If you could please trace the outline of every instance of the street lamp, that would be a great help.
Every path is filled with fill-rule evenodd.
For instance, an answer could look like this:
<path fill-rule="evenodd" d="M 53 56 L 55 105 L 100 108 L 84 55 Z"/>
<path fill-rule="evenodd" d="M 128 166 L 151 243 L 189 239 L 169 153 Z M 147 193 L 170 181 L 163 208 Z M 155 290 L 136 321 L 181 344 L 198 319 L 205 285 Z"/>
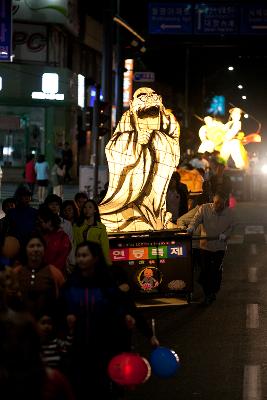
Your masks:
<path fill-rule="evenodd" d="M 239 88 L 237 89 L 241 89 L 239 90 L 243 89 L 243 85 L 239 84 L 237 87 Z"/>

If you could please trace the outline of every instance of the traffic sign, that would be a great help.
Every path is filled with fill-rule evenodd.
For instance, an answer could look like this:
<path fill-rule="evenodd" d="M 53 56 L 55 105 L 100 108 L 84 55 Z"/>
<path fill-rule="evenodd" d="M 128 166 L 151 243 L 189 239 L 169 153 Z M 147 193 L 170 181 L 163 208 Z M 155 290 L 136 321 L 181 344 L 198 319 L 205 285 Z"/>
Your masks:
<path fill-rule="evenodd" d="M 154 82 L 155 80 L 155 73 L 153 72 L 136 72 L 135 71 L 133 80 L 136 82 Z"/>
<path fill-rule="evenodd" d="M 250 5 L 244 5 L 243 12 L 243 16 L 241 26 L 241 32 L 245 34 L 266 34 L 267 32 L 267 5 L 261 4 L 252 4 Z"/>
<path fill-rule="evenodd" d="M 235 34 L 239 33 L 239 9 L 236 5 L 222 4 L 214 4 L 210 5 L 206 4 L 196 4 L 195 9 L 195 20 L 194 33 L 199 34 Z"/>
<path fill-rule="evenodd" d="M 192 5 L 187 3 L 149 3 L 149 34 L 176 34 L 180 33 L 185 34 L 192 34 L 193 28 Z"/>
<path fill-rule="evenodd" d="M 192 1 L 188 3 L 149 3 L 149 34 L 172 34 L 195 35 L 202 34 L 219 35 L 254 34 L 267 34 L 267 6 L 264 2 L 247 4 L 242 5 L 234 3 L 229 0 L 224 2 L 202 2 Z"/>

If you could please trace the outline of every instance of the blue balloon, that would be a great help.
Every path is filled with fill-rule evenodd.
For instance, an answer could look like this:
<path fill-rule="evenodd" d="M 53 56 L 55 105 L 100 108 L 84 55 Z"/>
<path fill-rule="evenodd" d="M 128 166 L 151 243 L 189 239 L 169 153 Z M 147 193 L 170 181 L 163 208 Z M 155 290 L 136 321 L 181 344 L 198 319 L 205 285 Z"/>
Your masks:
<path fill-rule="evenodd" d="M 173 350 L 160 346 L 153 350 L 150 357 L 150 361 L 152 372 L 159 377 L 165 378 L 172 377 L 177 371 L 180 366 L 179 357 Z"/>

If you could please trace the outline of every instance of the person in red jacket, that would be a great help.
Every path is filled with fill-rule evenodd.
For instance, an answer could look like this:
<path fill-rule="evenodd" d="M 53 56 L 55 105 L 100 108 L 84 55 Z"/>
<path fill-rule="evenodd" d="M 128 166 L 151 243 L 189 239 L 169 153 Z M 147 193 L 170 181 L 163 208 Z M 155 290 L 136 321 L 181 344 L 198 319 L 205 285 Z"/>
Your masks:
<path fill-rule="evenodd" d="M 32 197 L 34 193 L 34 189 L 36 181 L 36 176 L 35 167 L 34 154 L 29 154 L 26 159 L 25 172 L 25 181 L 28 186 L 30 191 L 31 191 Z"/>
<path fill-rule="evenodd" d="M 67 260 L 70 252 L 72 248 L 72 245 L 68 235 L 66 234 L 60 226 L 61 221 L 59 215 L 54 214 L 47 206 L 43 205 L 39 207 L 37 219 L 39 230 L 43 237 L 46 243 L 44 258 L 45 263 L 50 264 L 54 266 L 60 270 L 63 274 L 65 276 L 67 272 L 66 269 Z"/>

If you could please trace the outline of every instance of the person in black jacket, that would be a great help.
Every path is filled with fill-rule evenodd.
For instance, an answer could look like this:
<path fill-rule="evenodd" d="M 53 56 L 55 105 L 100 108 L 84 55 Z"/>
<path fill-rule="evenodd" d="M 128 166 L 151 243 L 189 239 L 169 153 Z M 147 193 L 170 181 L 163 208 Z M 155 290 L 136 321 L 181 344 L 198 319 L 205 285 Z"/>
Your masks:
<path fill-rule="evenodd" d="M 217 160 L 216 164 L 215 173 L 211 176 L 209 180 L 210 190 L 210 200 L 211 202 L 214 196 L 217 192 L 225 193 L 224 194 L 226 199 L 226 203 L 228 206 L 229 202 L 229 198 L 232 191 L 232 185 L 231 178 L 227 175 L 225 173 L 225 166 L 223 162 L 218 160 Z"/>
<path fill-rule="evenodd" d="M 119 283 L 115 280 L 109 265 L 106 263 L 101 246 L 96 242 L 86 241 L 79 244 L 76 249 L 76 257 L 77 267 L 70 277 L 62 294 L 68 320 L 74 321 L 73 341 L 70 374 L 78 400 L 88 397 L 108 399 L 115 395 L 114 387 L 107 373 L 108 363 L 115 355 L 125 351 L 129 351 L 129 329 L 134 322 L 135 316 L 130 314 L 135 308 L 130 299 L 119 287 Z"/>
<path fill-rule="evenodd" d="M 176 183 L 176 190 L 180 197 L 179 205 L 178 216 L 179 217 L 187 212 L 188 212 L 188 197 L 189 193 L 188 190 L 187 185 L 181 182 L 181 178 L 180 174 L 176 171 L 172 174 L 171 181 L 173 181 L 173 179 Z"/>

